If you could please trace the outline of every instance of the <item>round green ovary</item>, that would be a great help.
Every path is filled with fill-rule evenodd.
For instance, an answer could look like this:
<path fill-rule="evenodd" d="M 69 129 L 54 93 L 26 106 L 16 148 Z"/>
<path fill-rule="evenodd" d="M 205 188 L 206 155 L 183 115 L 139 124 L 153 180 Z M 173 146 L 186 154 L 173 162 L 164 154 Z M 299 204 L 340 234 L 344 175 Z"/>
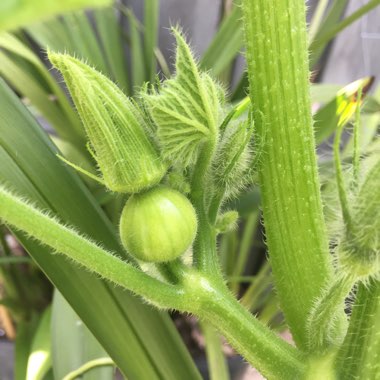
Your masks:
<path fill-rule="evenodd" d="M 178 257 L 186 251 L 192 243 L 195 237 L 197 226 L 197 222 L 194 209 L 189 200 L 180 193 L 167 187 L 159 186 L 140 194 L 136 194 L 131 197 L 126 204 L 122 213 L 120 225 L 120 234 L 122 242 L 129 253 L 141 260 L 149 262 L 161 262 L 170 261 Z"/>

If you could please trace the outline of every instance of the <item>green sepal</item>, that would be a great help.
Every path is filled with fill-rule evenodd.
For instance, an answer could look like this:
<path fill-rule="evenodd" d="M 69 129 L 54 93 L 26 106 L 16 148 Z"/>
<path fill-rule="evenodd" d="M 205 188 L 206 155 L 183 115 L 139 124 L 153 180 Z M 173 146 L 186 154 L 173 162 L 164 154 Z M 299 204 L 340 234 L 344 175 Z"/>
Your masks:
<path fill-rule="evenodd" d="M 345 233 L 337 249 L 339 263 L 343 271 L 359 280 L 367 282 L 370 277 L 379 278 L 380 274 L 380 169 L 380 161 L 378 157 L 366 175 L 357 195 L 352 203 L 351 210 L 352 222 L 349 228 L 345 228 Z"/>
<path fill-rule="evenodd" d="M 124 193 L 134 193 L 153 186 L 161 180 L 166 171 L 166 167 L 160 158 L 159 153 L 145 132 L 148 128 L 144 128 L 145 121 L 137 105 L 127 98 L 119 88 L 110 80 L 96 70 L 77 59 L 66 54 L 60 54 L 49 52 L 49 58 L 53 65 L 61 72 L 86 130 L 87 134 L 95 153 L 95 158 L 102 173 L 105 184 L 112 191 Z"/>
<path fill-rule="evenodd" d="M 213 176 L 216 186 L 225 189 L 225 197 L 235 197 L 243 187 L 250 183 L 252 178 L 250 171 L 252 167 L 252 153 L 251 140 L 254 124 L 248 121 L 243 123 L 230 123 L 226 129 L 220 142 L 213 164 Z"/>
<path fill-rule="evenodd" d="M 195 161 L 199 146 L 203 143 L 211 140 L 216 141 L 218 132 L 220 105 L 224 98 L 224 91 L 208 74 L 200 72 L 190 49 L 180 31 L 174 28 L 173 33 L 177 41 L 176 60 L 176 73 L 175 77 L 164 82 L 159 92 L 149 95 L 145 95 L 145 101 L 149 108 L 150 113 L 157 127 L 157 133 L 163 156 L 170 162 L 180 163 L 184 166 L 188 166 Z"/>

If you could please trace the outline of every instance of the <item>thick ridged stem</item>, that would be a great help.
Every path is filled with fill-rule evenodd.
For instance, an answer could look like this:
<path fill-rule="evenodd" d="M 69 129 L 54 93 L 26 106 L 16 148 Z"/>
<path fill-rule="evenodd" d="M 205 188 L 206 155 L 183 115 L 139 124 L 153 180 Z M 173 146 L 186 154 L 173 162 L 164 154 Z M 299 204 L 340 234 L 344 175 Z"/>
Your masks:
<path fill-rule="evenodd" d="M 275 282 L 282 307 L 295 340 L 299 346 L 305 348 L 307 343 L 306 321 L 314 300 L 320 295 L 325 282 L 331 274 L 327 241 L 322 209 L 313 133 L 309 90 L 306 23 L 305 18 L 305 5 L 303 0 L 259 0 L 255 1 L 243 0 L 243 6 L 251 100 L 255 111 L 255 121 L 259 138 L 264 139 L 265 146 L 260 168 L 260 182 L 266 233 Z"/>
<path fill-rule="evenodd" d="M 185 296 L 188 300 L 188 309 L 195 314 L 211 323 L 215 328 L 219 330 L 234 348 L 238 352 L 264 376 L 269 379 L 302 379 L 307 369 L 307 362 L 303 353 L 286 342 L 269 329 L 255 317 L 235 299 L 225 286 L 211 276 L 192 272 L 184 278 Z"/>

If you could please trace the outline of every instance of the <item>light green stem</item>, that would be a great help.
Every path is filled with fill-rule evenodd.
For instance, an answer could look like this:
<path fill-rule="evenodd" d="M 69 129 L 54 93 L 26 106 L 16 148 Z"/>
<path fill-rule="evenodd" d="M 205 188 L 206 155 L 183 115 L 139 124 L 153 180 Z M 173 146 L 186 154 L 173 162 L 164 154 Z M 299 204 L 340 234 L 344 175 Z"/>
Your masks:
<path fill-rule="evenodd" d="M 71 372 L 64 377 L 63 380 L 74 380 L 83 375 L 87 372 L 95 368 L 101 367 L 104 366 L 115 366 L 115 363 L 109 358 L 99 358 L 90 361 L 86 363 L 76 370 Z"/>
<path fill-rule="evenodd" d="M 317 39 L 314 40 L 310 46 L 310 50 L 314 51 L 321 46 L 326 44 L 334 38 L 337 34 L 343 30 L 348 26 L 376 7 L 380 4 L 380 0 L 372 0 L 363 6 L 339 23 L 335 25 L 324 33 L 320 35 Z"/>
<path fill-rule="evenodd" d="M 59 252 L 64 254 L 74 261 L 113 282 L 142 296 L 161 307 L 174 307 L 184 309 L 184 304 L 181 300 L 181 293 L 173 286 L 161 282 L 147 275 L 140 270 L 107 251 L 87 238 L 80 235 L 72 228 L 64 226 L 56 220 L 15 196 L 0 186 L 0 218 L 5 222 L 25 232 Z"/>
<path fill-rule="evenodd" d="M 263 210 L 267 239 L 275 283 L 282 308 L 295 340 L 300 347 L 306 348 L 307 342 L 306 322 L 314 300 L 320 295 L 324 284 L 331 274 L 331 267 L 323 215 L 312 125 L 307 48 L 307 38 L 304 0 L 243 0 L 243 7 L 250 91 L 258 137 L 266 140 L 260 166 L 260 180 Z"/>
<path fill-rule="evenodd" d="M 338 125 L 335 136 L 334 141 L 334 148 L 333 146 L 334 154 L 334 161 L 336 176 L 337 186 L 339 198 L 340 203 L 343 217 L 347 230 L 351 232 L 352 228 L 352 220 L 347 194 L 344 178 L 342 166 L 342 161 L 340 157 L 340 145 L 342 133 L 344 125 Z"/>

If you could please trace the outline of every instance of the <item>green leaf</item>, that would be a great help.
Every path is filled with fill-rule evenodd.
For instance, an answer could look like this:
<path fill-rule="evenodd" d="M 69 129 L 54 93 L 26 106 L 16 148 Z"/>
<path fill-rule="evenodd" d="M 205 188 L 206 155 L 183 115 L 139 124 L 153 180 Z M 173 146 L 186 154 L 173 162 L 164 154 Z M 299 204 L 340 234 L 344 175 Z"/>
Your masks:
<path fill-rule="evenodd" d="M 318 32 L 310 45 L 311 60 L 310 62 L 311 68 L 317 62 L 327 44 L 339 33 L 380 4 L 380 0 L 371 0 L 343 20 L 338 22 L 341 15 L 348 1 L 337 1 L 331 9 L 328 18 L 326 18 L 326 22 L 322 23 Z"/>
<path fill-rule="evenodd" d="M 231 12 L 223 21 L 219 29 L 207 49 L 204 53 L 200 62 L 201 69 L 210 70 L 215 75 L 219 75 L 232 61 L 241 50 L 242 50 L 244 41 L 243 30 L 241 22 L 242 14 L 240 6 L 236 5 Z"/>
<path fill-rule="evenodd" d="M 156 63 L 155 50 L 157 45 L 158 35 L 159 13 L 159 0 L 151 0 L 147 1 L 144 1 L 144 59 L 146 67 L 147 72 L 146 76 L 149 81 L 153 84 L 155 78 L 156 72 Z"/>
<path fill-rule="evenodd" d="M 42 380 L 50 368 L 51 366 L 51 338 L 50 334 L 51 312 L 51 307 L 48 307 L 43 313 L 40 320 L 32 342 L 31 348 L 28 360 L 26 378 L 26 380 Z"/>
<path fill-rule="evenodd" d="M 86 13 L 81 11 L 81 12 L 70 13 L 62 18 L 62 23 L 66 31 L 66 34 L 74 51 L 69 53 L 89 61 L 89 64 L 93 65 L 96 69 L 104 73 L 108 71 L 105 57 L 90 21 Z"/>
<path fill-rule="evenodd" d="M 189 47 L 178 30 L 172 29 L 177 41 L 176 64 L 176 76 L 164 82 L 159 94 L 150 95 L 145 98 L 150 109 L 151 115 L 158 128 L 157 133 L 164 157 L 171 161 L 180 162 L 186 166 L 195 161 L 195 156 L 198 151 L 199 145 L 207 141 L 215 141 L 217 137 L 219 104 L 221 91 L 208 74 L 200 73 Z"/>
<path fill-rule="evenodd" d="M 99 39 L 104 52 L 108 68 L 107 72 L 109 77 L 113 79 L 126 94 L 130 93 L 128 76 L 127 73 L 126 60 L 124 54 L 124 47 L 122 37 L 123 32 L 116 14 L 116 10 L 112 8 L 106 8 L 104 9 L 94 10 L 94 20 Z M 148 1 L 149 4 L 152 1 Z"/>
<path fill-rule="evenodd" d="M 0 52 L 0 72 L 15 89 L 28 98 L 38 109 L 41 113 L 52 125 L 62 137 L 71 141 L 78 146 L 82 145 L 84 137 L 84 131 L 79 120 L 62 90 L 52 77 L 47 69 L 31 49 L 24 44 L 12 34 L 5 33 L 0 36 L 0 45 L 4 50 Z M 53 102 L 52 98 L 57 98 Z"/>
<path fill-rule="evenodd" d="M 135 379 L 190 379 L 199 378 L 198 373 L 168 316 L 154 310 L 129 293 L 113 287 L 57 255 L 52 255 L 49 249 L 18 232 L 17 237 L 62 294 L 126 376 Z M 114 229 L 76 174 L 67 168 L 56 156 L 57 150 L 30 115 L 2 81 L 0 91 L 1 100 L 0 107 L 0 180 L 40 206 L 53 212 L 62 220 L 75 226 L 88 235 L 100 241 L 109 249 L 123 253 Z"/>
<path fill-rule="evenodd" d="M 57 14 L 91 6 L 93 7 L 109 5 L 112 0 L 32 0 L 24 1 L 12 0 L 8 0 L 0 4 L 0 31 L 14 29 L 27 24 L 50 17 Z"/>
<path fill-rule="evenodd" d="M 62 379 L 70 372 L 78 368 L 85 363 L 93 359 L 105 357 L 108 355 L 95 338 L 83 323 L 67 302 L 57 290 L 55 290 L 52 308 L 52 357 L 54 376 L 57 379 Z M 109 380 L 113 379 L 113 367 L 102 367 L 104 368 L 95 369 L 89 373 L 83 376 L 83 380 Z"/>
<path fill-rule="evenodd" d="M 140 88 L 146 80 L 151 78 L 146 78 L 145 72 L 144 61 L 144 53 L 143 46 L 140 33 L 141 27 L 139 20 L 136 17 L 132 10 L 122 8 L 122 11 L 126 14 L 129 24 L 129 42 L 131 54 L 131 74 L 132 94 Z"/>

